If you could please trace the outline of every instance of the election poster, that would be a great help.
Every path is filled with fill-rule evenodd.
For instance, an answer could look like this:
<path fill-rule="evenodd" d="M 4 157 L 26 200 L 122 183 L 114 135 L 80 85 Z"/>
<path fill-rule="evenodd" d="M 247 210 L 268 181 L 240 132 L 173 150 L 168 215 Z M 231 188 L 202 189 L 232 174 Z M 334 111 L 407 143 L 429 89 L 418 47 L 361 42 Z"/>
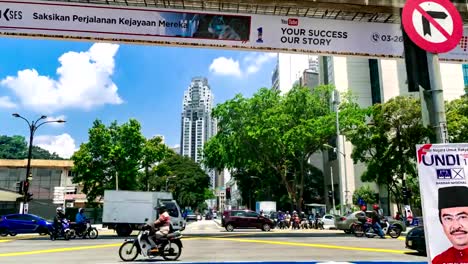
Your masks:
<path fill-rule="evenodd" d="M 426 245 L 428 256 L 430 263 L 437 264 L 455 264 L 468 263 L 468 186 L 466 178 L 468 170 L 468 143 L 460 144 L 425 144 L 416 146 L 417 153 L 417 161 L 419 180 L 422 202 Z"/>

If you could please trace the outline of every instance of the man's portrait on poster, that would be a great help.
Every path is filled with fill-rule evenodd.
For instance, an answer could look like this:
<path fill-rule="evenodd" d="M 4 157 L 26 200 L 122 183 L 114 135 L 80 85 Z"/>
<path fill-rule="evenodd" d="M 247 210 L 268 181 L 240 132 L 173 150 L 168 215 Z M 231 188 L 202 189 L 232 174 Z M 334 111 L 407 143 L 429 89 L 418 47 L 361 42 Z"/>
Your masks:
<path fill-rule="evenodd" d="M 432 261 L 433 264 L 468 264 L 468 186 L 450 186 L 448 187 L 443 187 L 438 189 L 438 199 L 439 219 L 445 234 L 452 245 L 452 246 L 445 251 L 435 257 Z"/>

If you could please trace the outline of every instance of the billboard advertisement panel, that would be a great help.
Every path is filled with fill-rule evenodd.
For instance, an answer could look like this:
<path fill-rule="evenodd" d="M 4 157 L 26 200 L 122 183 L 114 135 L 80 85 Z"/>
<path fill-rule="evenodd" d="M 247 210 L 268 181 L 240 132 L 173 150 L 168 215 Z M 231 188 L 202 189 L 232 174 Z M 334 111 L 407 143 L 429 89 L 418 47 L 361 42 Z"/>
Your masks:
<path fill-rule="evenodd" d="M 327 55 L 347 55 L 396 58 L 403 58 L 403 39 L 400 25 L 396 24 L 373 23 L 326 19 L 317 19 L 302 17 L 292 17 L 261 15 L 250 15 L 227 13 L 215 13 L 181 10 L 124 7 L 44 1 L 8 1 L 0 0 L 0 34 L 6 35 L 29 36 L 43 38 L 70 38 L 88 40 L 122 42 L 134 42 L 163 45 L 212 47 L 230 49 L 245 49 L 284 52 L 292 52 Z M 464 37 L 461 43 L 454 52 L 441 55 L 441 59 L 459 61 L 468 59 L 466 48 L 463 44 Z"/>
<path fill-rule="evenodd" d="M 468 186 L 466 178 L 468 171 L 468 143 L 462 143 L 460 144 L 428 144 L 416 146 L 417 154 L 419 181 L 420 186 L 423 210 L 426 246 L 430 263 L 438 264 L 451 263 L 468 263 Z"/>

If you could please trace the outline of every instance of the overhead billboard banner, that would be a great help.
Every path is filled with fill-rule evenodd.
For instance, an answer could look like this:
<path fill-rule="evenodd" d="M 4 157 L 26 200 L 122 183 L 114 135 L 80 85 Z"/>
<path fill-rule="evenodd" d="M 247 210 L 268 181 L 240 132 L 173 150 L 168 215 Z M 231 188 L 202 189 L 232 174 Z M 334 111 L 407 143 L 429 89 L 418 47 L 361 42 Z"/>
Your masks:
<path fill-rule="evenodd" d="M 416 145 L 419 180 L 423 210 L 426 245 L 429 259 L 429 263 L 437 264 L 452 263 L 468 263 L 468 185 L 466 177 L 468 176 L 468 143 L 461 143 L 459 144 L 434 144 Z M 414 241 L 407 241 L 408 244 Z"/>
<path fill-rule="evenodd" d="M 349 55 L 378 57 L 403 58 L 403 40 L 400 25 L 392 24 L 357 22 L 338 20 L 260 15 L 247 15 L 227 13 L 214 13 L 180 10 L 137 8 L 42 1 L 0 1 L 0 34 L 52 38 L 70 38 L 101 41 L 126 42 L 136 42 L 161 45 L 198 46 L 232 49 L 247 49 L 282 52 L 293 52 L 329 55 Z M 443 58 L 453 60 L 465 60 L 465 53 L 461 50 L 457 54 Z"/>

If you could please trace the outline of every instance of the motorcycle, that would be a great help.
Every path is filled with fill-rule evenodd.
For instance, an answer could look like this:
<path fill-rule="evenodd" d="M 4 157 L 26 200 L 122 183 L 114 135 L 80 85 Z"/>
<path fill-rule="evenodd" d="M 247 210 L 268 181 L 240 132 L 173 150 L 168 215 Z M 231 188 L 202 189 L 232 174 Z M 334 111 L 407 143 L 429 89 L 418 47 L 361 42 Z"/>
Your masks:
<path fill-rule="evenodd" d="M 277 226 L 279 229 L 287 229 L 288 227 L 286 221 L 287 220 L 279 220 Z"/>
<path fill-rule="evenodd" d="M 152 247 L 152 243 L 150 242 L 152 231 L 151 232 L 152 227 L 148 225 L 144 225 L 138 234 L 136 239 L 125 240 L 125 241 L 121 246 L 119 250 L 119 254 L 120 258 L 124 261 L 132 261 L 136 259 L 140 253 L 143 257 L 152 258 L 159 256 L 162 256 L 164 260 L 171 261 L 176 261 L 180 257 L 182 250 L 181 234 L 180 231 L 175 231 L 174 233 L 172 229 L 168 235 L 157 239 L 156 244 L 158 251 L 156 252 L 151 252 Z"/>
<path fill-rule="evenodd" d="M 71 228 L 70 230 L 70 222 L 66 219 L 62 219 L 60 225 L 60 230 L 58 230 L 54 227 L 52 231 L 50 233 L 50 239 L 53 241 L 60 237 L 62 237 L 66 240 L 68 240 L 73 236 L 74 232 Z"/>
<path fill-rule="evenodd" d="M 366 220 L 368 221 L 362 222 L 357 222 L 353 224 L 353 228 L 352 229 L 356 237 L 361 237 L 364 235 L 369 238 L 372 238 L 378 235 L 372 224 L 372 220 L 370 218 Z M 389 223 L 387 219 L 383 219 L 382 222 L 382 230 L 385 235 L 389 235 L 392 238 L 397 238 L 401 235 L 401 231 L 400 227 Z"/>
<path fill-rule="evenodd" d="M 84 229 L 82 225 L 75 223 L 71 223 L 71 230 L 72 230 L 70 239 L 71 238 L 73 239 L 77 237 L 77 236 L 83 238 L 89 237 L 91 239 L 96 239 L 98 236 L 98 232 L 97 228 L 91 226 L 88 219 L 87 223 L 86 221 L 86 226 Z"/>

